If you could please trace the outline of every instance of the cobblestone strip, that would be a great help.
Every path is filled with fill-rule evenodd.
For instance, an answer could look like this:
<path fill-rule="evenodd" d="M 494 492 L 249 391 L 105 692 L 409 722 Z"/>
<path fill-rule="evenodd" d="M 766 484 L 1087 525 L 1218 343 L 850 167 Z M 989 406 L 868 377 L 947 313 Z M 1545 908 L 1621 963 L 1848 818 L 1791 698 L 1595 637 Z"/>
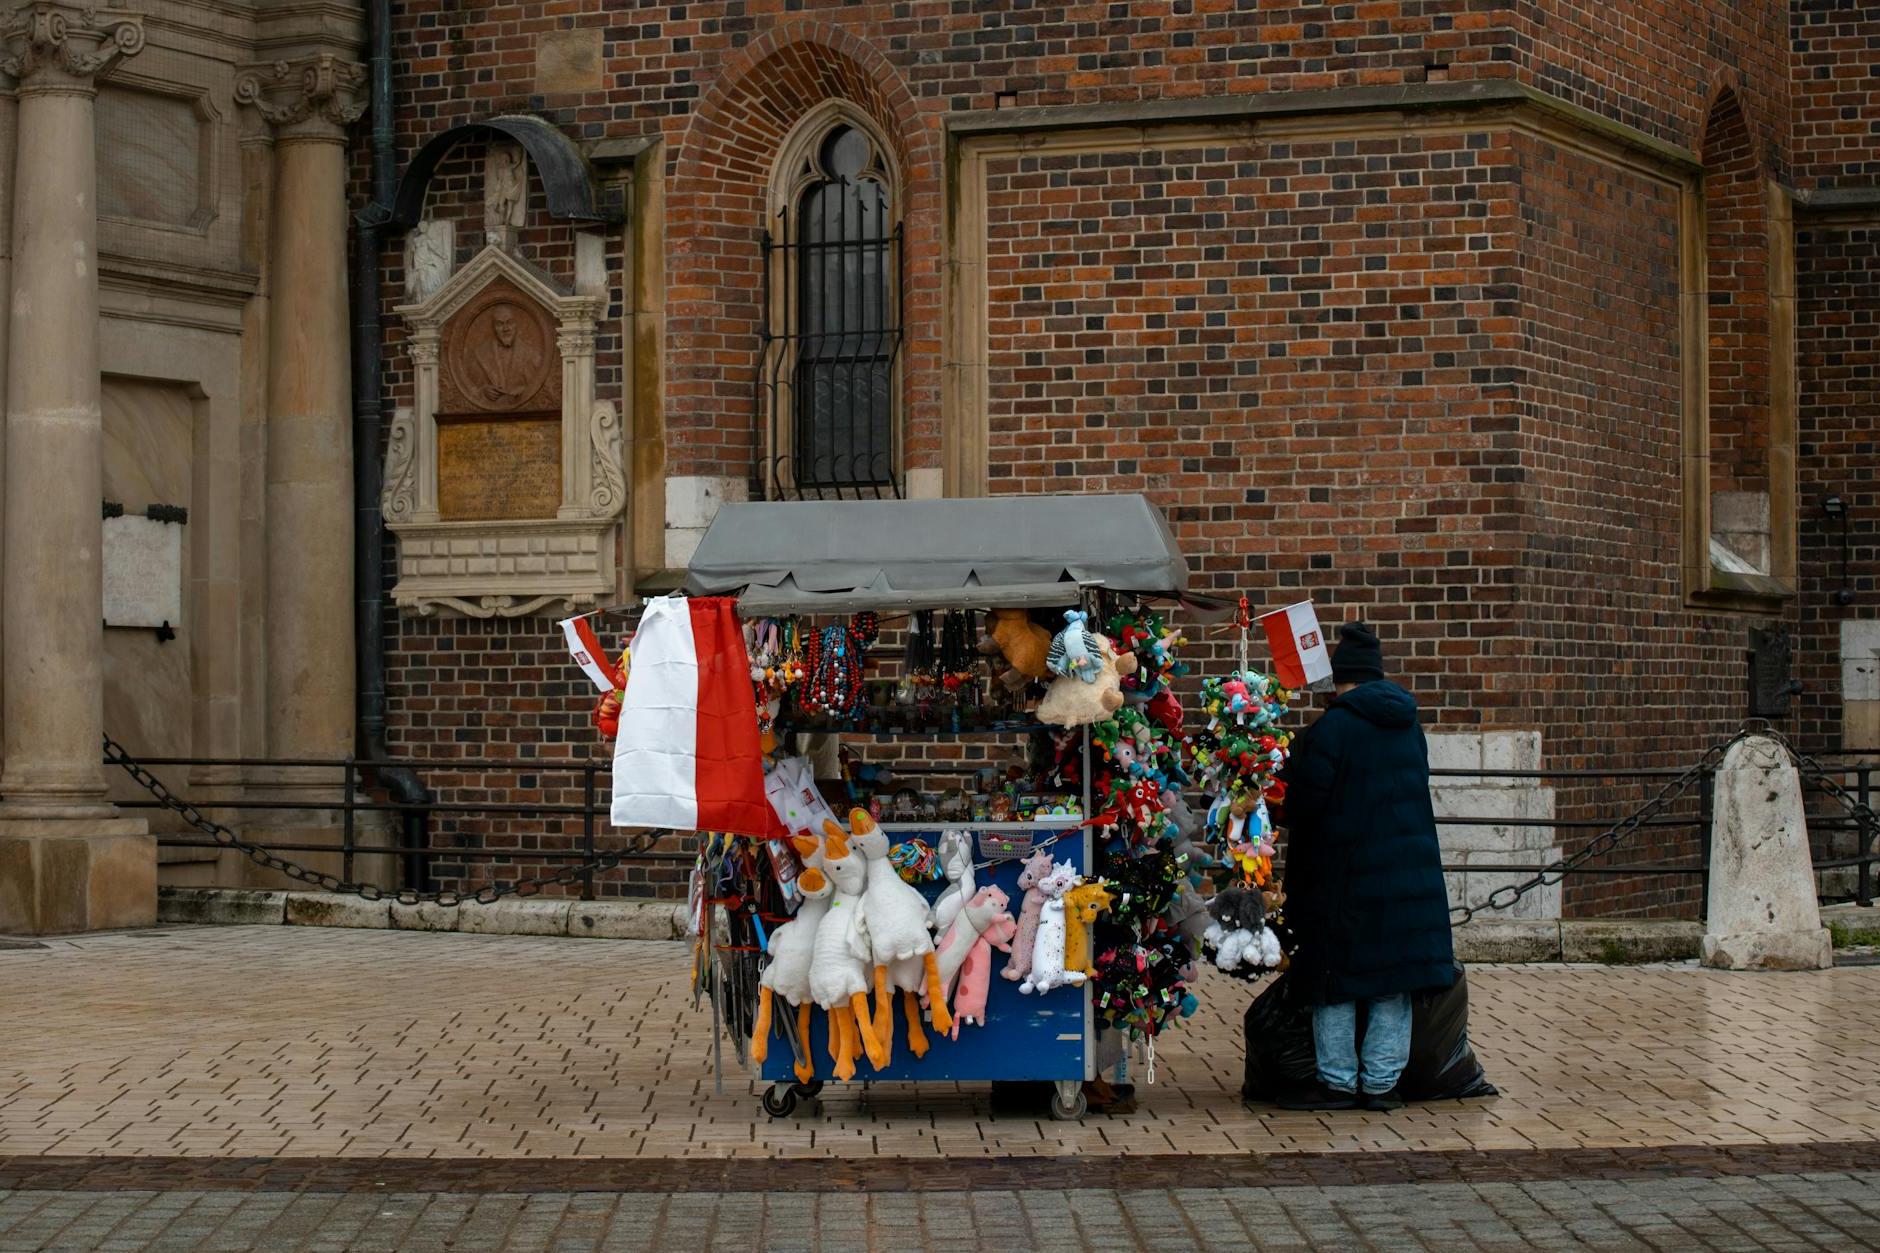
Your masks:
<path fill-rule="evenodd" d="M 1880 1153 L 1880 1142 L 1864 1140 L 1799 1144 L 1669 1145 L 1553 1150 L 1460 1150 L 1215 1154 L 1136 1154 L 1122 1157 L 848 1158 L 627 1159 L 605 1158 L 259 1158 L 176 1156 L 0 1157 L 0 1188 L 41 1192 L 170 1191 L 528 1193 L 885 1193 L 955 1190 L 968 1169 L 977 1194 L 1089 1189 L 1144 1189 L 1378 1185 L 1415 1182 L 1513 1182 L 1845 1173 L 1871 1167 Z M 1015 1217 L 976 1200 L 969 1215 L 976 1225 L 995 1227 Z M 1159 1231 L 1180 1216 L 1145 1210 L 1140 1220 Z"/>
<path fill-rule="evenodd" d="M 1040 1250 L 1457 1250 L 1837 1250 L 1880 1247 L 1880 1171 L 1783 1176 L 1228 1188 L 941 1191 L 883 1194 L 455 1193 L 331 1194 L 221 1191 L 96 1193 L 0 1192 L 0 1253 L 245 1253 L 254 1250 L 336 1253 L 615 1253 L 622 1250 L 847 1253 L 862 1249 L 898 1253 L 974 1246 Z"/>

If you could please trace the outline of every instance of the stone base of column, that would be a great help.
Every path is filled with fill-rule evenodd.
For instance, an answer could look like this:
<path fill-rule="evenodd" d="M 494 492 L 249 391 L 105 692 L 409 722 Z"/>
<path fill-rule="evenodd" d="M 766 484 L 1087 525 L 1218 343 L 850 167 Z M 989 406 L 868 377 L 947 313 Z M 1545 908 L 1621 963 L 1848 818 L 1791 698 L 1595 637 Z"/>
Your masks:
<path fill-rule="evenodd" d="M 0 934 L 46 935 L 152 926 L 156 921 L 157 850 L 146 821 L 139 817 L 84 821 L 48 819 L 0 819 Z"/>
<path fill-rule="evenodd" d="M 1830 932 L 1824 927 L 1809 930 L 1772 932 L 1757 931 L 1728 935 L 1706 935 L 1702 942 L 1702 964 L 1711 968 L 1726 970 L 1817 970 L 1830 968 L 1834 965 Z"/>

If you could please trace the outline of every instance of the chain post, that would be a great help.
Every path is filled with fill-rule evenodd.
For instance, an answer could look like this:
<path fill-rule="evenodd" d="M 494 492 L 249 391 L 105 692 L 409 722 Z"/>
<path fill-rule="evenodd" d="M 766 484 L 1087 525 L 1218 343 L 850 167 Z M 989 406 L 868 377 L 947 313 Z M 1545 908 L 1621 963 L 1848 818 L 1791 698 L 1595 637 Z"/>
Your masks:
<path fill-rule="evenodd" d="M 1701 867 L 1700 880 L 1700 920 L 1708 923 L 1711 885 L 1711 862 L 1714 845 L 1714 801 L 1715 771 L 1705 770 L 1699 799 L 1700 847 Z"/>
<path fill-rule="evenodd" d="M 342 867 L 341 879 L 350 884 L 354 881 L 355 817 L 355 766 L 353 757 L 349 755 L 345 758 L 343 770 Z"/>
<path fill-rule="evenodd" d="M 595 900 L 593 860 L 595 856 L 596 790 L 595 765 L 590 761 L 583 765 L 583 851 L 581 899 L 586 902 Z"/>
<path fill-rule="evenodd" d="M 1873 845 L 1876 835 L 1880 833 L 1872 819 L 1872 766 L 1862 763 L 1857 772 L 1858 801 L 1863 813 L 1857 816 L 1857 830 L 1859 842 L 1858 855 L 1857 903 L 1862 907 L 1870 907 L 1873 903 L 1873 860 L 1875 853 Z"/>

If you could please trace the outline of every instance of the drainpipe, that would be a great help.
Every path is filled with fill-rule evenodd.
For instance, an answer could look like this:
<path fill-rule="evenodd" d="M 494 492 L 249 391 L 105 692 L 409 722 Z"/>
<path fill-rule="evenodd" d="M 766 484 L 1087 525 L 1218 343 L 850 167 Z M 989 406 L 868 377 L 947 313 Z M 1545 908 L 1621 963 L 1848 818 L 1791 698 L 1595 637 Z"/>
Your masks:
<path fill-rule="evenodd" d="M 371 124 L 370 201 L 356 218 L 352 363 L 354 388 L 355 549 L 354 553 L 357 753 L 364 759 L 387 760 L 384 607 L 384 530 L 380 502 L 383 479 L 380 452 L 383 421 L 380 252 L 395 193 L 395 154 L 391 98 L 390 0 L 370 0 L 369 104 Z M 400 804 L 429 805 L 435 798 L 410 770 L 400 767 L 377 770 L 376 781 Z M 401 811 L 403 848 L 423 847 L 427 841 L 427 814 L 420 809 Z M 428 890 L 427 859 L 415 854 L 405 857 L 405 887 Z"/>

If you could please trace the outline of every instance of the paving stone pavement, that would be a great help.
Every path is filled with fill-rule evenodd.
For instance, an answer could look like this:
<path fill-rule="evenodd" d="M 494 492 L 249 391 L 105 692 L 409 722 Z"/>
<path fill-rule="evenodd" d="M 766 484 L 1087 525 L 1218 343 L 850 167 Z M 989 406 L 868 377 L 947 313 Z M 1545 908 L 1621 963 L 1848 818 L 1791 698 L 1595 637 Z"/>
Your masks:
<path fill-rule="evenodd" d="M 1141 1088 L 1138 1113 L 1062 1124 L 1027 1113 L 991 1115 L 983 1086 L 833 1086 L 789 1120 L 768 1121 L 729 1051 L 724 1095 L 713 1090 L 709 1012 L 692 1007 L 685 947 L 662 943 L 272 927 L 184 927 L 47 941 L 43 948 L 0 951 L 0 1154 L 351 1158 L 918 1158 L 1571 1149 L 1617 1145 L 1813 1143 L 1880 1140 L 1880 967 L 1769 976 L 1685 968 L 1472 967 L 1472 1037 L 1500 1099 L 1409 1108 L 1394 1114 L 1296 1114 L 1242 1105 L 1240 1018 L 1251 992 L 1221 977 L 1206 982 L 1201 1013 L 1162 1040 L 1156 1085 Z"/>
<path fill-rule="evenodd" d="M 883 1250 L 895 1253 L 968 1247 L 1017 1250 L 1442 1250 L 1843 1250 L 1880 1248 L 1880 1172 L 1699 1179 L 1267 1188 L 876 1193 L 537 1193 L 465 1194 L 442 1192 L 380 1194 L 198 1191 L 93 1193 L 0 1191 L 0 1253 L 245 1253 L 249 1250 L 399 1253 L 642 1250 Z"/>

